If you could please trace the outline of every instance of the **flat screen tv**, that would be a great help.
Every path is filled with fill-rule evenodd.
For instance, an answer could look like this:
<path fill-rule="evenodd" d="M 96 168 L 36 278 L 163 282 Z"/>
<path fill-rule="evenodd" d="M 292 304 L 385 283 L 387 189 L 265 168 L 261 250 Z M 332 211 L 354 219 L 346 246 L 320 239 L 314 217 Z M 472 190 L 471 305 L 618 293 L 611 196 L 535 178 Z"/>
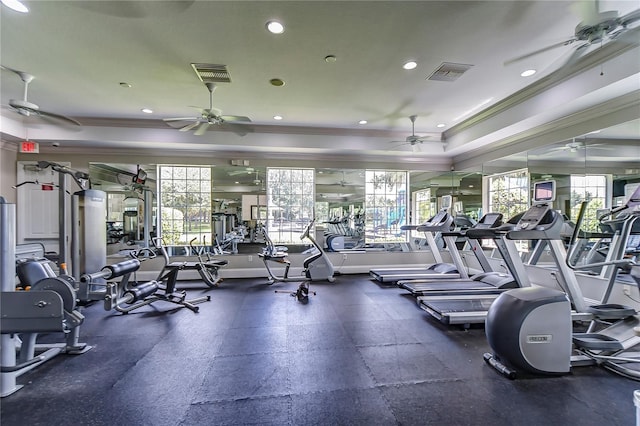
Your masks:
<path fill-rule="evenodd" d="M 549 203 L 555 200 L 555 181 L 550 180 L 548 181 L 535 182 L 533 188 L 533 202 L 537 204 L 545 203 Z"/>

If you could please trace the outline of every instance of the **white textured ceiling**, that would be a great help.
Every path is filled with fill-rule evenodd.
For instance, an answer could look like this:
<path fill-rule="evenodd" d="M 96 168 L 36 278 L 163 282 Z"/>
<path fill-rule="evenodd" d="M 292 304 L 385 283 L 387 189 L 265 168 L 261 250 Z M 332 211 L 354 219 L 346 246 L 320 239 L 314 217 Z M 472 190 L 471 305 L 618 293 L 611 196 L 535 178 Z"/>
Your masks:
<path fill-rule="evenodd" d="M 29 99 L 45 110 L 74 117 L 85 125 L 79 129 L 46 126 L 2 108 L 1 133 L 7 141 L 28 137 L 46 145 L 57 141 L 69 149 L 112 148 L 141 152 L 168 149 L 192 153 L 213 152 L 223 155 L 356 160 L 472 165 L 478 150 L 510 153 L 506 145 L 557 143 L 599 128 L 615 126 L 631 120 L 638 106 L 640 55 L 623 40 L 583 49 L 582 58 L 569 69 L 559 68 L 576 45 L 561 46 L 510 64 L 511 59 L 570 38 L 581 19 L 581 7 L 592 2 L 556 1 L 163 1 L 24 1 L 32 11 L 24 15 L 0 8 L 1 64 L 36 76 L 29 89 Z M 256 130 L 243 138 L 225 131 L 210 131 L 199 137 L 169 128 L 161 118 L 196 115 L 195 106 L 208 107 L 208 92 L 189 65 L 194 62 L 227 65 L 232 82 L 218 84 L 212 103 L 226 114 L 250 116 Z M 409 115 L 418 115 L 415 133 L 449 141 L 449 146 L 423 145 L 420 151 L 390 143 L 411 134 Z M 455 82 L 428 81 L 427 77 L 445 61 L 473 66 Z M 14 73 L 1 71 L 1 105 L 22 97 L 22 83 Z M 600 1 L 600 10 L 617 10 L 621 16 L 639 8 L 638 1 Z M 283 35 L 271 35 L 264 28 L 269 19 L 279 19 L 287 27 Z M 637 120 L 615 138 L 640 139 Z M 417 68 L 407 72 L 400 65 L 411 58 L 419 63 Z M 541 72 L 524 79 L 518 74 L 531 67 Z M 287 82 L 282 88 L 268 84 L 273 77 Z M 143 106 L 154 109 L 152 116 L 140 112 Z M 335 63 L 324 62 L 326 55 L 336 55 Z M 278 123 L 272 119 L 277 113 L 285 118 Z M 370 122 L 364 126 L 357 124 L 362 118 Z"/>

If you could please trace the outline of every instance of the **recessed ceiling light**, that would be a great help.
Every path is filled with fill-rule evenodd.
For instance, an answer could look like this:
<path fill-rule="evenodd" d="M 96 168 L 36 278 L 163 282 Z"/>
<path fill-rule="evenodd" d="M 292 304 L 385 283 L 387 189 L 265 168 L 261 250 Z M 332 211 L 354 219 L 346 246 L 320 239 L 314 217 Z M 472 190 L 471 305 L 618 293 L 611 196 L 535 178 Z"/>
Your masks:
<path fill-rule="evenodd" d="M 523 71 L 520 75 L 523 77 L 528 77 L 533 75 L 537 72 L 535 71 L 537 70 L 531 69 Z"/>
<path fill-rule="evenodd" d="M 279 115 L 275 115 L 273 118 L 276 120 L 282 120 L 283 118 L 283 117 Z"/>
<path fill-rule="evenodd" d="M 367 124 L 369 122 L 366 120 L 360 120 L 358 123 L 361 125 Z"/>
<path fill-rule="evenodd" d="M 329 55 L 324 58 L 325 62 L 330 63 L 335 63 L 337 61 L 337 57 L 334 55 Z"/>
<path fill-rule="evenodd" d="M 274 78 L 269 81 L 271 85 L 278 87 L 281 87 L 285 85 L 285 81 L 279 78 Z"/>
<path fill-rule="evenodd" d="M 0 0 L 2 4 L 15 11 L 22 13 L 27 13 L 29 10 L 21 1 L 17 0 Z"/>
<path fill-rule="evenodd" d="M 442 123 L 440 123 L 435 127 L 440 128 L 446 127 L 446 124 Z"/>
<path fill-rule="evenodd" d="M 416 68 L 417 67 L 417 63 L 414 61 L 407 61 L 403 66 L 404 69 L 407 70 L 411 70 Z"/>
<path fill-rule="evenodd" d="M 126 82 L 120 82 L 119 85 L 124 88 L 131 88 L 132 86 L 132 85 Z"/>
<path fill-rule="evenodd" d="M 153 110 L 149 108 L 145 108 L 141 109 L 142 112 L 148 114 L 152 114 L 153 112 Z"/>
<path fill-rule="evenodd" d="M 267 22 L 266 27 L 268 31 L 274 34 L 282 34 L 284 31 L 284 25 L 277 21 L 271 21 Z"/>

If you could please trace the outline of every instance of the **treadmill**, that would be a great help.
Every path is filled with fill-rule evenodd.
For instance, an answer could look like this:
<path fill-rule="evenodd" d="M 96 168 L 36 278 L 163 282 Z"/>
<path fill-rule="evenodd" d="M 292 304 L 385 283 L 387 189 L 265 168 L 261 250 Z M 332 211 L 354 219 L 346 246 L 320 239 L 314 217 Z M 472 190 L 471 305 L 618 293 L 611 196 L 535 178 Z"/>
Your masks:
<path fill-rule="evenodd" d="M 440 212 L 424 223 L 415 227 L 409 226 L 402 227 L 404 230 L 415 229 L 424 233 L 427 243 L 436 262 L 435 264 L 429 266 L 408 268 L 390 268 L 374 269 L 370 270 L 370 277 L 376 281 L 387 283 L 394 283 L 403 280 L 435 278 L 444 279 L 453 279 L 468 278 L 468 274 L 456 245 L 456 236 L 446 236 L 442 233 L 448 233 L 451 229 L 454 220 L 452 216 L 447 212 L 447 208 L 442 208 Z M 453 261 L 454 264 L 444 263 L 440 252 L 437 246 L 436 239 L 437 235 L 441 235 L 444 241 Z"/>
<path fill-rule="evenodd" d="M 564 222 L 562 215 L 552 209 L 551 204 L 555 197 L 555 182 L 551 181 L 534 183 L 534 204 L 525 212 L 521 215 L 515 227 L 508 226 L 502 227 L 506 237 L 503 241 L 513 243 L 514 240 L 548 240 L 552 242 L 561 240 L 561 233 Z M 422 296 L 417 298 L 418 306 L 443 323 L 448 324 L 461 324 L 467 327 L 474 323 L 484 323 L 489 308 L 499 294 L 484 294 L 482 295 L 460 295 Z M 530 283 L 526 275 L 523 263 L 513 244 L 507 244 L 508 251 L 504 253 L 506 265 L 515 279 L 521 287 L 529 287 Z M 471 238 L 475 234 L 483 234 L 487 230 L 469 230 Z"/>
<path fill-rule="evenodd" d="M 467 241 L 480 264 L 484 272 L 467 279 L 441 280 L 437 278 L 413 280 L 400 280 L 397 285 L 411 292 L 414 296 L 435 295 L 488 294 L 498 294 L 505 290 L 518 287 L 517 281 L 508 273 L 494 271 L 481 246 L 480 240 L 490 238 L 494 240 L 501 254 L 506 257 L 509 250 L 505 247 L 510 244 L 505 239 L 506 230 L 510 229 L 509 224 L 503 226 L 501 213 L 488 213 L 474 226 L 464 231 L 455 231 L 443 233 L 442 236 L 466 237 Z M 510 222 L 514 227 L 518 220 L 512 219 Z M 525 273 L 523 268 L 521 274 Z"/>

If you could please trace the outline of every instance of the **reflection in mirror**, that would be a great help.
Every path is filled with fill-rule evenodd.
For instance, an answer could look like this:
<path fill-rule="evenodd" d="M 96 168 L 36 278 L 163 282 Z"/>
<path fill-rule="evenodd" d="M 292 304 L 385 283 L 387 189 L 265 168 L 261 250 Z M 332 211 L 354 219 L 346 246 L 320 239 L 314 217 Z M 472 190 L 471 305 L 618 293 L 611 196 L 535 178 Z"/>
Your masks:
<path fill-rule="evenodd" d="M 468 171 L 434 172 L 411 172 L 412 214 L 412 223 L 418 224 L 424 222 L 436 213 L 442 207 L 441 200 L 443 195 L 452 195 L 452 214 L 461 216 L 465 215 L 476 221 L 481 214 L 482 204 L 482 172 L 470 170 Z"/>
<path fill-rule="evenodd" d="M 469 170 L 468 171 L 434 172 L 413 171 L 410 175 L 411 209 L 411 224 L 418 225 L 427 221 L 443 208 L 443 197 L 451 196 L 451 206 L 449 211 L 454 217 L 454 221 L 457 228 L 464 229 L 474 225 L 477 220 L 482 214 L 482 174 L 478 171 Z M 422 249 L 424 241 L 424 235 L 414 229 L 411 233 L 411 246 L 415 249 Z"/>
<path fill-rule="evenodd" d="M 135 245 L 142 247 L 150 245 L 150 239 L 156 235 L 155 224 L 157 206 L 155 194 L 156 190 L 156 165 L 107 164 L 99 163 L 89 163 L 89 173 L 93 188 L 104 191 L 107 195 L 107 254 L 112 254 Z"/>
<path fill-rule="evenodd" d="M 586 166 L 589 173 L 607 174 L 611 176 L 611 192 L 612 203 L 610 207 L 622 206 L 626 199 L 640 183 L 640 119 L 632 121 L 603 130 L 597 133 L 587 135 L 585 142 L 586 146 Z"/>
<path fill-rule="evenodd" d="M 599 202 L 604 203 L 604 190 L 606 186 L 605 176 L 587 177 L 586 160 L 587 151 L 584 138 L 574 138 L 536 149 L 527 152 L 527 166 L 529 171 L 531 183 L 551 180 L 555 182 L 555 199 L 552 207 L 559 211 L 569 220 L 575 220 L 580 207 L 580 203 L 584 200 L 588 193 L 596 197 L 603 197 Z"/>
<path fill-rule="evenodd" d="M 483 188 L 485 196 L 483 203 L 483 213 L 501 213 L 504 217 L 505 222 L 517 214 L 526 210 L 529 206 L 529 184 L 527 170 L 527 157 L 526 153 L 518 153 L 483 164 Z"/>
<path fill-rule="evenodd" d="M 236 254 L 240 249 L 238 244 L 247 243 L 264 243 L 264 238 L 257 230 L 261 229 L 259 225 L 266 220 L 266 168 L 253 166 L 217 165 L 212 168 L 212 216 L 213 238 L 218 252 L 222 254 Z"/>
<path fill-rule="evenodd" d="M 145 236 L 145 229 L 150 229 L 149 237 L 155 236 L 157 200 L 156 201 L 157 169 L 156 164 L 114 164 L 92 163 L 88 166 L 93 188 L 105 191 L 108 196 L 108 228 L 107 235 L 108 253 L 111 254 L 137 246 L 150 246 L 151 242 Z M 255 234 L 256 224 L 261 220 L 266 208 L 265 167 L 223 166 L 211 166 L 212 174 L 211 238 L 209 239 L 219 253 L 237 253 L 237 242 L 261 242 L 260 236 Z M 145 198 L 151 198 L 150 208 L 145 208 Z"/>
<path fill-rule="evenodd" d="M 315 211 L 316 219 L 319 241 L 327 251 L 334 251 L 348 249 L 356 249 L 364 247 L 364 214 L 363 209 L 365 194 L 365 171 L 358 169 L 340 169 L 320 168 L 316 169 L 315 180 L 316 200 Z"/>

